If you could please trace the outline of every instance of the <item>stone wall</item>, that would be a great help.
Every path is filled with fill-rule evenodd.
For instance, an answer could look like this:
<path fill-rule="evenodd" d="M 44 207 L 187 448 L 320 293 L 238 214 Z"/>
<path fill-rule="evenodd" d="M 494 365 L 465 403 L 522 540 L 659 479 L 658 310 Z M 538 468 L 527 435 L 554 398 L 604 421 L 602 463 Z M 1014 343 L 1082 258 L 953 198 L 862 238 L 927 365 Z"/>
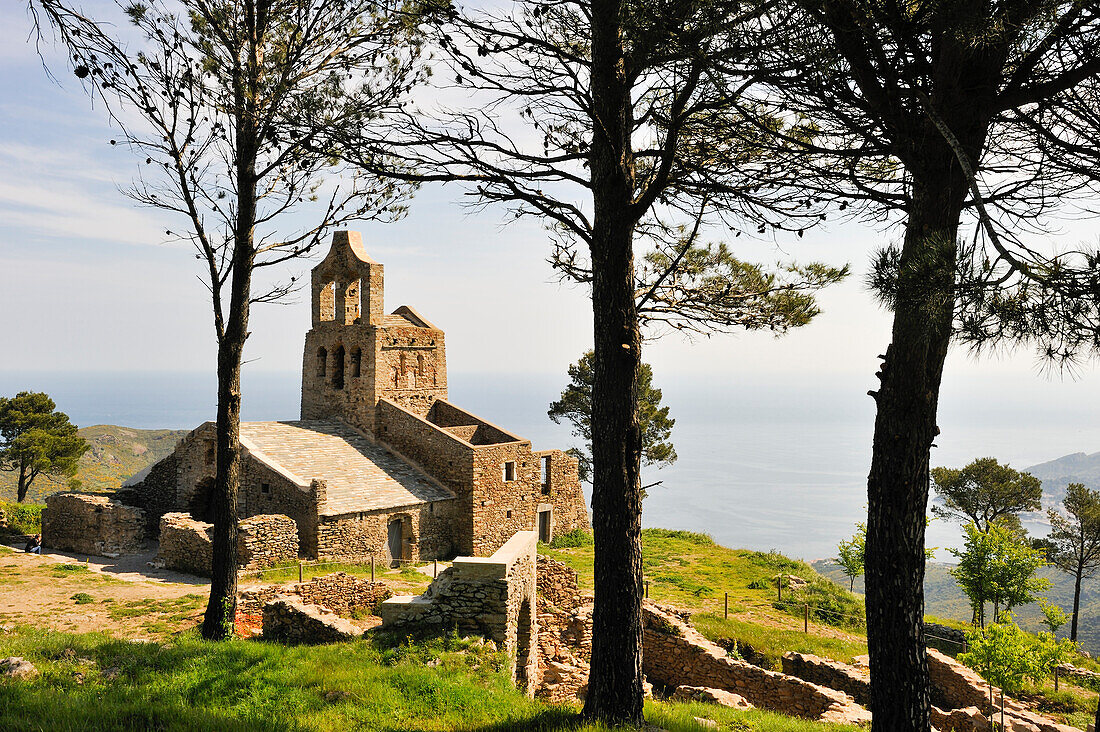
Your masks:
<path fill-rule="evenodd" d="M 709 641 L 675 615 L 646 604 L 643 608 L 643 670 L 649 679 L 673 688 L 683 685 L 716 688 L 737 693 L 755 706 L 795 716 L 822 721 L 855 723 L 869 721 L 871 715 L 847 694 L 794 677 L 760 668 L 740 660 L 729 658 L 724 650 Z"/>
<path fill-rule="evenodd" d="M 588 530 L 589 524 L 586 505 L 578 473 L 578 461 L 561 450 L 547 450 L 533 453 L 542 473 L 541 461 L 549 459 L 549 481 L 541 486 L 541 501 L 548 501 L 553 507 L 553 534 L 564 533 L 580 528 Z"/>
<path fill-rule="evenodd" d="M 108 496 L 65 492 L 48 496 L 42 516 L 42 532 L 43 546 L 86 554 L 116 556 L 121 554 L 136 553 L 144 550 L 145 528 L 145 512 L 140 508 L 126 505 Z"/>
<path fill-rule="evenodd" d="M 140 482 L 120 489 L 116 495 L 123 503 L 140 507 L 145 511 L 146 527 L 146 534 L 151 537 L 159 536 L 160 520 L 165 513 L 177 510 L 177 491 L 179 464 L 178 455 L 174 452 L 152 466 Z"/>
<path fill-rule="evenodd" d="M 252 516 L 238 522 L 237 548 L 238 552 L 238 561 L 242 569 L 255 569 L 272 566 L 284 562 L 297 560 L 299 555 L 298 533 L 295 521 L 286 515 L 273 514 Z"/>
<path fill-rule="evenodd" d="M 242 473 L 238 497 L 238 517 L 279 514 L 289 517 L 295 522 L 297 533 L 297 550 L 306 556 L 317 557 L 316 527 L 318 523 L 316 484 L 305 488 L 255 459 L 246 450 L 244 457 Z"/>
<path fill-rule="evenodd" d="M 212 545 L 213 525 L 195 520 L 188 513 L 175 512 L 166 514 L 161 518 L 160 533 L 160 549 L 156 560 L 167 568 L 206 577 L 210 576 L 212 564 Z"/>
<path fill-rule="evenodd" d="M 281 597 L 295 596 L 308 604 L 319 605 L 339 616 L 349 617 L 358 611 L 374 613 L 379 603 L 393 596 L 392 590 L 385 583 L 359 579 L 342 571 L 288 586 L 273 586 L 256 589 L 241 590 L 238 594 L 238 608 L 247 615 L 260 615 L 268 602 Z"/>
<path fill-rule="evenodd" d="M 188 513 L 174 512 L 162 516 L 160 534 L 160 549 L 157 559 L 164 567 L 206 577 L 211 576 L 213 525 L 193 519 Z M 237 544 L 239 568 L 243 570 L 265 567 L 284 561 L 292 561 L 298 558 L 297 533 L 293 520 L 281 515 L 254 516 L 239 522 Z"/>
<path fill-rule="evenodd" d="M 460 557 L 436 579 L 423 595 L 396 597 L 381 603 L 378 612 L 386 628 L 446 631 L 453 628 L 462 633 L 481 635 L 495 641 L 513 660 L 513 678 L 519 687 L 532 694 L 538 682 L 537 621 L 535 609 L 537 535 L 530 531 L 517 533 L 489 558 Z"/>
<path fill-rule="evenodd" d="M 362 635 L 363 629 L 346 620 L 326 611 L 317 605 L 309 604 L 296 597 L 282 597 L 268 602 L 263 609 L 263 639 L 293 643 L 331 643 L 352 640 Z"/>
<path fill-rule="evenodd" d="M 383 562 L 389 559 L 388 526 L 391 520 L 402 520 L 404 556 L 396 558 L 416 561 L 449 558 L 454 552 L 453 527 L 459 519 L 456 499 L 447 500 L 345 515 L 321 517 L 317 526 L 317 558 L 361 558 L 373 555 Z"/>
<path fill-rule="evenodd" d="M 591 605 L 578 592 L 576 571 L 564 564 L 540 554 L 537 558 L 537 580 L 538 656 L 540 667 L 540 683 L 534 695 L 550 703 L 574 703 L 586 695 L 591 654 Z"/>
<path fill-rule="evenodd" d="M 928 648 L 927 653 L 930 680 L 932 687 L 932 704 L 946 710 L 974 706 L 984 709 L 988 706 L 989 686 L 977 673 L 948 656 L 934 649 Z"/>
<path fill-rule="evenodd" d="M 782 655 L 782 672 L 825 687 L 842 691 L 852 697 L 860 704 L 866 706 L 870 705 L 870 695 L 869 672 L 865 667 L 852 666 L 813 655 L 788 652 Z"/>

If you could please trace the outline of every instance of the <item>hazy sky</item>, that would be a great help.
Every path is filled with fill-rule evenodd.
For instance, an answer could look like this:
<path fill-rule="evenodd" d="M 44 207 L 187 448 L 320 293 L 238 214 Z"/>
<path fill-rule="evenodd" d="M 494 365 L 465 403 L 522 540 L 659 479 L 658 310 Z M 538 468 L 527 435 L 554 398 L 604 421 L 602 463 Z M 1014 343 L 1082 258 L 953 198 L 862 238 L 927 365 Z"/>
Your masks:
<path fill-rule="evenodd" d="M 137 208 L 119 193 L 138 169 L 134 153 L 108 142 L 116 134 L 47 44 L 46 59 L 61 82 L 50 81 L 30 39 L 31 24 L 21 0 L 0 6 L 0 305 L 6 328 L 0 371 L 213 370 L 214 348 L 209 302 L 192 252 L 182 245 L 165 245 L 165 230 L 182 224 L 159 212 Z M 396 225 L 360 225 L 367 251 L 386 266 L 386 310 L 409 303 L 446 331 L 451 371 L 562 373 L 590 342 L 590 308 L 583 288 L 559 285 L 545 260 L 551 250 L 544 232 L 532 222 L 503 226 L 503 210 L 472 213 L 461 207 L 462 189 L 425 188 L 413 201 L 410 216 Z M 687 341 L 671 334 L 646 345 L 645 357 L 663 377 L 708 380 L 716 390 L 736 390 L 741 379 L 757 383 L 762 375 L 819 384 L 862 378 L 871 389 L 877 359 L 889 340 L 889 321 L 862 287 L 869 251 L 898 232 L 848 223 L 779 244 L 730 240 L 745 258 L 767 261 L 817 259 L 835 264 L 852 262 L 854 277 L 820 296 L 824 313 L 811 325 L 777 340 L 764 333 Z M 948 365 L 944 398 L 982 410 L 1020 403 L 1021 419 L 1036 405 L 1076 415 L 1100 396 L 1100 383 L 1093 365 L 1083 367 L 1078 382 L 1038 377 L 1035 357 L 1027 352 L 976 361 L 957 348 Z M 282 371 L 299 369 L 303 336 L 310 323 L 306 297 L 294 305 L 256 307 L 246 355 L 249 369 Z M 1092 234 L 1077 224 L 1062 233 L 1067 247 Z M 305 272 L 317 260 L 287 265 L 282 276 Z M 83 5 L 93 13 L 103 0 L 90 0 Z M 1068 444 L 1066 452 L 1100 447 Z"/>

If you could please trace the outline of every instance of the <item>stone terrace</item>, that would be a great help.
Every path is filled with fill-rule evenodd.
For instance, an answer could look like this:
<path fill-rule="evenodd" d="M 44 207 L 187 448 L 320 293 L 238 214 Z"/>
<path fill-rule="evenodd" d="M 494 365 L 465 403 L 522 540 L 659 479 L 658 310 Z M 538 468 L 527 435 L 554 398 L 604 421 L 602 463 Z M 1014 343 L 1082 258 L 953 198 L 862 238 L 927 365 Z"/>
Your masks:
<path fill-rule="evenodd" d="M 326 484 L 326 499 L 318 509 L 321 516 L 332 516 L 454 498 L 452 493 L 384 448 L 373 443 L 349 426 L 330 422 L 295 421 L 291 422 L 253 422 L 240 424 L 241 442 L 253 456 L 300 485 L 307 484 L 314 478 L 323 478 Z"/>

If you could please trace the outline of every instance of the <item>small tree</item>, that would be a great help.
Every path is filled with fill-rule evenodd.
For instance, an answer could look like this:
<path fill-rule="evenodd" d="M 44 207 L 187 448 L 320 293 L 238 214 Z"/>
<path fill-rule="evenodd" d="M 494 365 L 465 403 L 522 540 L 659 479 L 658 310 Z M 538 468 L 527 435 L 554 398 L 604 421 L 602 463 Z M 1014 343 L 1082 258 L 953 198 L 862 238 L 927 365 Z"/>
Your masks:
<path fill-rule="evenodd" d="M 1034 572 L 1046 562 L 1042 551 L 1032 548 L 1016 532 L 997 523 L 993 524 L 987 532 L 980 532 L 972 522 L 965 527 L 966 537 L 964 548 L 950 550 L 959 560 L 959 565 L 950 571 L 971 602 L 973 613 L 972 621 L 985 627 L 985 602 L 993 602 L 996 617 L 1002 605 L 1006 610 L 1035 600 L 1035 594 L 1049 587 L 1049 579 L 1034 577 Z"/>
<path fill-rule="evenodd" d="M 1046 598 L 1040 598 L 1040 609 L 1044 616 L 1041 622 L 1048 627 L 1049 631 L 1054 634 L 1070 620 L 1070 616 L 1066 614 L 1060 606 L 1051 602 Z"/>
<path fill-rule="evenodd" d="M 991 457 L 976 459 L 960 470 L 942 467 L 932 468 L 931 473 L 936 493 L 944 499 L 944 506 L 933 505 L 932 512 L 941 518 L 963 522 L 972 521 L 980 532 L 988 531 L 991 524 L 1000 518 L 1011 516 L 1023 511 L 1035 511 L 1041 508 L 1041 481 L 1028 473 L 1017 471 Z"/>
<path fill-rule="evenodd" d="M 836 560 L 841 566 L 844 572 L 850 579 L 850 591 L 854 591 L 854 579 L 863 573 L 866 535 L 866 524 L 861 522 L 857 524 L 857 531 L 850 539 L 842 540 L 838 545 L 838 556 Z"/>
<path fill-rule="evenodd" d="M 1091 490 L 1079 483 L 1070 483 L 1063 505 L 1064 513 L 1049 508 L 1047 513 L 1052 529 L 1048 539 L 1051 546 L 1050 562 L 1064 572 L 1072 573 L 1075 577 L 1073 610 L 1071 614 L 1070 639 L 1076 642 L 1077 636 L 1081 586 L 1083 578 L 1091 576 L 1100 565 L 1100 492 Z"/>
<path fill-rule="evenodd" d="M 32 484 L 40 474 L 56 479 L 75 476 L 79 459 L 90 445 L 77 434 L 77 427 L 71 424 L 67 415 L 56 410 L 56 404 L 46 393 L 19 392 L 14 398 L 0 398 L 0 469 L 18 472 L 17 501 L 23 503 Z"/>
<path fill-rule="evenodd" d="M 1035 637 L 1020 629 L 1012 619 L 1011 613 L 1006 612 L 984 632 L 976 630 L 967 634 L 969 652 L 958 655 L 959 660 L 976 671 L 990 683 L 1001 688 L 1001 727 L 1004 728 L 1004 692 L 1020 691 L 1026 678 L 1040 684 L 1050 675 L 1054 667 L 1070 658 L 1076 647 L 1069 640 L 1057 641 L 1052 633 L 1044 632 Z"/>
<path fill-rule="evenodd" d="M 581 480 L 590 481 L 592 462 L 591 453 L 592 427 L 591 423 L 594 352 L 589 349 L 579 360 L 568 368 L 570 383 L 562 392 L 560 398 L 551 404 L 547 415 L 558 425 L 564 419 L 573 426 L 572 434 L 584 441 L 583 446 L 569 450 L 578 460 Z M 638 389 L 638 416 L 642 437 L 642 466 L 655 465 L 662 467 L 673 464 L 678 457 L 670 439 L 675 420 L 669 417 L 669 407 L 661 405 L 662 391 L 652 386 L 652 367 L 642 362 L 639 366 Z M 660 482 L 649 484 L 646 488 L 655 486 Z"/>

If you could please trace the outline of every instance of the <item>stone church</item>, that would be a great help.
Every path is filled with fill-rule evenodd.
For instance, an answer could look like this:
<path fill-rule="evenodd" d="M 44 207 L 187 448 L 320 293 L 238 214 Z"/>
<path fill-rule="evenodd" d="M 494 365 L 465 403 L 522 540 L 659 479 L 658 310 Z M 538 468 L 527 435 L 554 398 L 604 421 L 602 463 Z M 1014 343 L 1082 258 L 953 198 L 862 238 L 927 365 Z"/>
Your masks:
<path fill-rule="evenodd" d="M 533 451 L 530 442 L 448 402 L 445 333 L 415 310 L 403 305 L 387 315 L 383 307 L 383 266 L 366 255 L 358 232 L 337 232 L 326 258 L 311 271 L 312 327 L 306 336 L 303 361 L 301 420 L 240 424 L 243 466 L 238 505 L 239 518 L 282 513 L 296 521 L 301 554 L 317 558 L 382 556 L 393 559 L 433 559 L 456 555 L 489 556 L 519 530 L 536 530 L 542 540 L 589 524 L 574 459 L 559 450 Z M 166 512 L 185 511 L 200 520 L 208 520 L 216 456 L 213 422 L 194 429 L 169 456 L 129 481 L 123 489 L 128 502 L 144 507 L 151 530 Z"/>

